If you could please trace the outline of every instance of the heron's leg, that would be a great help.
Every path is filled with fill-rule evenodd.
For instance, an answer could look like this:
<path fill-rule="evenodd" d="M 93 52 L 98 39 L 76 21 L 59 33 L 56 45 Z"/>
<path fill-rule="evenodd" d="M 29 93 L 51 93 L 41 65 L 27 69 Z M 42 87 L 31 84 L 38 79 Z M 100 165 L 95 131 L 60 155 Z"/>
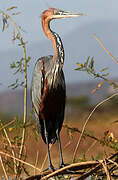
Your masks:
<path fill-rule="evenodd" d="M 46 123 L 44 123 L 45 133 L 46 141 L 48 154 L 49 168 L 50 169 L 52 170 L 50 171 L 54 171 L 55 170 L 52 164 L 51 159 L 49 146 L 48 137 L 48 133 L 46 129 Z"/>
<path fill-rule="evenodd" d="M 58 129 L 56 132 L 57 136 L 57 139 L 59 147 L 60 161 L 60 168 L 64 166 L 64 164 L 62 152 L 61 144 L 60 137 Z"/>

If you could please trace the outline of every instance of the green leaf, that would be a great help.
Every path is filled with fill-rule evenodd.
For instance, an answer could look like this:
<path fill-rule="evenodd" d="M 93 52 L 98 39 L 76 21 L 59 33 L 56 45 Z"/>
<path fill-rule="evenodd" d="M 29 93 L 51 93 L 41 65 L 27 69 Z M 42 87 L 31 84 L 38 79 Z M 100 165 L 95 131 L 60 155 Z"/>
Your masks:
<path fill-rule="evenodd" d="M 94 58 L 92 56 L 89 66 L 90 69 L 94 69 Z"/>
<path fill-rule="evenodd" d="M 73 138 L 72 134 L 72 131 L 69 129 L 67 129 L 67 133 L 69 137 L 69 139 L 71 142 Z"/>
<path fill-rule="evenodd" d="M 88 57 L 85 63 L 84 62 L 85 66 L 87 66 L 89 62 L 90 56 L 88 56 Z"/>
<path fill-rule="evenodd" d="M 85 69 L 84 67 L 79 70 L 81 71 L 87 71 L 86 68 Z"/>
<path fill-rule="evenodd" d="M 90 75 L 92 75 L 92 74 L 91 70 L 87 69 L 87 73 Z"/>
<path fill-rule="evenodd" d="M 13 6 L 9 8 L 5 11 L 9 11 L 17 8 L 17 6 Z"/>
<path fill-rule="evenodd" d="M 19 136 L 15 136 L 14 138 L 14 142 L 18 144 L 20 143 L 21 137 Z"/>
<path fill-rule="evenodd" d="M 2 30 L 2 31 L 6 30 L 4 29 L 8 27 L 8 24 L 7 19 L 8 21 L 8 16 L 2 16 L 3 25 Z"/>
<path fill-rule="evenodd" d="M 97 72 L 95 75 L 94 73 L 94 78 L 100 78 L 100 76 Z"/>
<path fill-rule="evenodd" d="M 94 57 L 92 57 L 91 62 L 91 70 L 94 66 Z"/>
<path fill-rule="evenodd" d="M 18 33 L 17 32 L 16 39 L 20 40 L 20 37 Z"/>
<path fill-rule="evenodd" d="M 16 89 L 19 85 L 18 83 L 18 79 L 16 79 L 16 82 L 11 84 L 11 85 L 8 86 L 8 88 Z"/>
<path fill-rule="evenodd" d="M 81 67 L 79 68 L 74 69 L 77 70 L 81 71 L 83 69 Z"/>
<path fill-rule="evenodd" d="M 23 86 L 24 85 L 24 81 L 23 80 L 20 84 L 20 86 Z"/>
<path fill-rule="evenodd" d="M 27 64 L 31 59 L 31 57 L 29 55 L 26 61 L 27 61 Z"/>
<path fill-rule="evenodd" d="M 36 128 L 33 128 L 33 130 L 35 137 L 35 138 L 38 143 L 39 134 Z"/>
<path fill-rule="evenodd" d="M 10 64 L 10 68 L 16 68 L 16 66 L 15 62 L 13 62 Z"/>

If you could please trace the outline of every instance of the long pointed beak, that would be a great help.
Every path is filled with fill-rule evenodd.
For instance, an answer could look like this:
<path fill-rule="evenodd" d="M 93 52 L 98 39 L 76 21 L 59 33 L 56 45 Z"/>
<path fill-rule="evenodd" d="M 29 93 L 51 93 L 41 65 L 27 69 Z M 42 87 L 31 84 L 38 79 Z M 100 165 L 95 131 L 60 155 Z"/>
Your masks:
<path fill-rule="evenodd" d="M 65 18 L 75 17 L 86 16 L 85 14 L 81 13 L 67 12 L 69 11 L 65 12 L 67 11 L 59 11 L 59 13 L 58 14 L 52 15 L 52 19 Z"/>
<path fill-rule="evenodd" d="M 63 18 L 76 17 L 85 16 L 85 14 L 81 13 L 68 12 L 63 12 L 62 14 Z"/>

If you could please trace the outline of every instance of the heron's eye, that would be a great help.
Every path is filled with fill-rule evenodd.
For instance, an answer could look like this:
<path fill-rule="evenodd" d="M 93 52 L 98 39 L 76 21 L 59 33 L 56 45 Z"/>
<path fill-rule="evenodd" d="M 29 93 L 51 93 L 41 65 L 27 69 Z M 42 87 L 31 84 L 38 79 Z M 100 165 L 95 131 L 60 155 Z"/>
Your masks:
<path fill-rule="evenodd" d="M 64 11 L 58 10 L 54 10 L 54 14 L 57 15 L 62 15 Z"/>
<path fill-rule="evenodd" d="M 55 10 L 54 9 L 54 14 L 57 15 L 59 15 L 59 11 Z"/>

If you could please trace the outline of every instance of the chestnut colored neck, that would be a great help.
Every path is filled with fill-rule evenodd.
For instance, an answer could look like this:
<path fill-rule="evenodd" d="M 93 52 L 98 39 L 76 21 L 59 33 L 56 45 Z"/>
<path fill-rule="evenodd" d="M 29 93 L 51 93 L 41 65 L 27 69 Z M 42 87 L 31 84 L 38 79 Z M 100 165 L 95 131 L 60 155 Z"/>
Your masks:
<path fill-rule="evenodd" d="M 43 30 L 45 34 L 51 41 L 53 45 L 54 50 L 54 54 L 53 57 L 54 61 L 60 61 L 63 65 L 64 59 L 64 51 L 62 42 L 58 34 L 57 34 L 50 29 L 50 20 L 52 20 L 48 17 L 47 17 L 43 19 L 42 20 L 42 24 Z"/>

